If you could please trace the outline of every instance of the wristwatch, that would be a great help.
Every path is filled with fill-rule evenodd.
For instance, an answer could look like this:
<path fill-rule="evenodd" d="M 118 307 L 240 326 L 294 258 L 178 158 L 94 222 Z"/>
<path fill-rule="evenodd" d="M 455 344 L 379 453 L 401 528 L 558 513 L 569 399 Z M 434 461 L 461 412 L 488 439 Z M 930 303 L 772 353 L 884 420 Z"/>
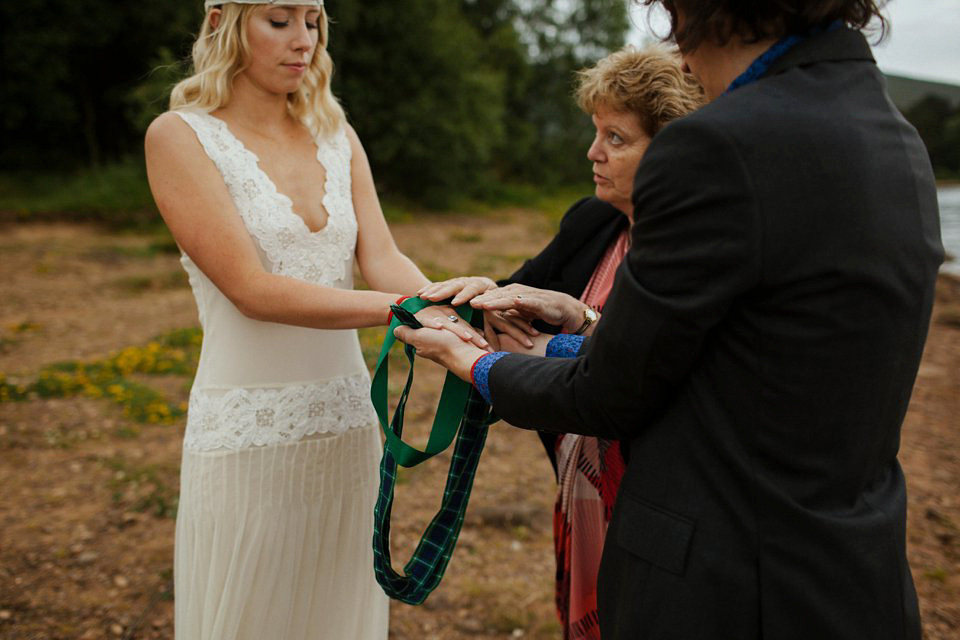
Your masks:
<path fill-rule="evenodd" d="M 582 335 L 592 324 L 598 320 L 599 314 L 593 309 L 589 307 L 585 307 L 583 311 L 583 322 L 579 328 L 575 331 L 573 335 Z"/>

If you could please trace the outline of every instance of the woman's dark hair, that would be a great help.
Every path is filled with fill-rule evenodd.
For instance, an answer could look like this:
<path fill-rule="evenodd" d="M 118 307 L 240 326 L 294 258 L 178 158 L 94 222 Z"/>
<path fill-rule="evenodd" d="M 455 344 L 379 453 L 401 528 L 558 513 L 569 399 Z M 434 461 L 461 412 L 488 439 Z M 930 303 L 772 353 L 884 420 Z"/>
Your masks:
<path fill-rule="evenodd" d="M 672 37 L 683 51 L 696 49 L 703 41 L 711 41 L 722 46 L 735 35 L 748 43 L 787 35 L 804 33 L 819 27 L 824 27 L 838 20 L 853 28 L 864 29 L 872 20 L 877 19 L 882 39 L 887 24 L 880 10 L 887 0 L 635 0 L 645 5 L 662 5 L 671 16 L 671 32 L 668 37 Z M 678 24 L 678 10 L 684 17 L 682 29 Z"/>

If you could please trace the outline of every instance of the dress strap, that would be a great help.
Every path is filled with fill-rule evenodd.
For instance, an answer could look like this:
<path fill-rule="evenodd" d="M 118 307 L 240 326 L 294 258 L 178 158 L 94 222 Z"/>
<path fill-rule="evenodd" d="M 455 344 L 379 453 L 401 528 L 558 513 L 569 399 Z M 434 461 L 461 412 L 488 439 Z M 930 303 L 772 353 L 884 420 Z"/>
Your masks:
<path fill-rule="evenodd" d="M 194 131 L 203 149 L 220 171 L 226 181 L 229 177 L 225 171 L 226 157 L 236 151 L 232 147 L 229 137 L 225 135 L 221 122 L 208 114 L 200 112 L 183 110 L 174 110 L 173 112 L 186 122 Z"/>
<path fill-rule="evenodd" d="M 264 251 L 274 267 L 278 267 L 283 261 L 282 249 L 273 245 L 282 243 L 277 234 L 283 234 L 282 244 L 290 246 L 296 233 L 291 220 L 276 216 L 280 195 L 273 184 L 260 169 L 257 157 L 244 146 L 241 141 L 232 134 L 224 121 L 204 112 L 185 110 L 174 110 L 176 114 L 184 120 L 195 132 L 199 142 L 220 173 L 246 229 Z"/>

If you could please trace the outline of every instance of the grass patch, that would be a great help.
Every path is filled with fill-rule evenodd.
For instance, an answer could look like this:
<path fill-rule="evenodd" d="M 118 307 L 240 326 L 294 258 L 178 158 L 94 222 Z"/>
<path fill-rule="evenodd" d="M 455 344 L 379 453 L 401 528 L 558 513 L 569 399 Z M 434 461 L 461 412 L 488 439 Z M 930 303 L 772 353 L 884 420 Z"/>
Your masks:
<path fill-rule="evenodd" d="M 157 464 L 135 465 L 119 457 L 101 460 L 104 467 L 114 472 L 110 481 L 114 503 L 121 504 L 133 511 L 150 513 L 159 518 L 175 518 L 178 505 L 178 492 L 170 485 L 177 476 L 178 470 L 175 466 Z"/>
<path fill-rule="evenodd" d="M 39 331 L 43 327 L 39 324 L 28 320 L 26 321 L 7 326 L 7 328 L 10 333 L 17 335 Z"/>
<path fill-rule="evenodd" d="M 431 261 L 423 260 L 418 265 L 421 271 L 427 278 L 433 282 L 438 282 L 447 280 L 462 274 L 455 273 Z"/>
<path fill-rule="evenodd" d="M 469 244 L 480 243 L 483 239 L 483 234 L 479 232 L 455 231 L 449 235 L 450 240 L 463 243 Z"/>
<path fill-rule="evenodd" d="M 0 220 L 15 221 L 45 221 L 60 220 L 97 222 L 114 229 L 149 230 L 163 229 L 163 225 L 149 188 L 143 159 L 138 156 L 99 167 L 73 172 L 11 172 L 0 174 Z M 593 193 L 593 185 L 586 180 L 582 183 L 557 186 L 494 183 L 484 191 L 481 198 L 455 199 L 444 210 L 481 215 L 505 207 L 516 207 L 541 211 L 557 221 L 573 202 Z M 388 195 L 380 201 L 387 222 L 411 222 L 419 211 L 440 211 L 426 202 L 416 202 Z"/>
<path fill-rule="evenodd" d="M 113 262 L 130 259 L 150 259 L 160 255 L 178 255 L 180 251 L 178 245 L 168 233 L 166 236 L 156 238 L 147 245 L 131 246 L 106 245 L 92 249 L 83 255 L 86 258 L 106 262 Z"/>
<path fill-rule="evenodd" d="M 158 216 L 147 181 L 143 159 L 132 159 L 74 173 L 9 173 L 0 175 L 0 210 L 5 218 L 20 221 L 67 220 L 100 222 L 116 228 L 139 228 L 156 223 Z"/>
<path fill-rule="evenodd" d="M 185 272 L 180 269 L 161 274 L 133 276 L 129 276 L 121 278 L 115 281 L 115 286 L 129 293 L 140 293 L 148 291 L 160 291 L 172 289 L 181 288 L 188 286 L 188 278 Z"/>
<path fill-rule="evenodd" d="M 0 353 L 7 353 L 11 351 L 19 345 L 24 335 L 37 332 L 42 328 L 41 325 L 28 320 L 23 322 L 10 325 L 5 330 L 0 336 Z"/>
<path fill-rule="evenodd" d="M 376 365 L 386 333 L 386 327 L 372 327 L 358 329 L 358 334 L 362 353 L 368 370 L 372 371 Z M 402 353 L 402 349 L 396 349 L 391 354 L 390 364 L 394 364 L 395 358 L 394 353 L 398 354 Z"/>
<path fill-rule="evenodd" d="M 58 426 L 44 431 L 43 436 L 43 440 L 48 447 L 57 449 L 68 450 L 72 448 L 78 442 L 85 440 L 87 436 L 86 432 L 62 427 Z"/>
<path fill-rule="evenodd" d="M 25 381 L 12 380 L 0 373 L 0 403 L 46 398 L 80 396 L 108 399 L 121 406 L 125 416 L 136 422 L 145 423 L 169 424 L 186 414 L 185 403 L 172 404 L 153 388 L 129 379 L 132 374 L 171 375 L 192 376 L 196 369 L 202 338 L 200 329 L 182 329 L 162 336 L 142 347 L 128 347 L 103 360 L 88 362 L 69 361 L 48 366 L 41 370 L 33 380 Z M 134 430 L 129 433 L 119 433 L 120 437 L 135 437 L 139 432 Z"/>
<path fill-rule="evenodd" d="M 487 274 L 495 280 L 507 277 L 517 269 L 530 256 L 521 255 L 481 254 L 475 257 L 471 263 L 470 272 Z"/>
<path fill-rule="evenodd" d="M 20 340 L 16 338 L 12 338 L 5 336 L 0 336 L 0 354 L 5 354 L 10 352 L 20 344 Z"/>
<path fill-rule="evenodd" d="M 960 328 L 960 302 L 949 302 L 941 305 L 936 317 L 938 323 L 955 328 Z"/>
<path fill-rule="evenodd" d="M 933 581 L 937 582 L 941 584 L 945 584 L 947 580 L 948 575 L 945 569 L 940 568 L 936 568 L 926 571 L 924 574 L 925 577 Z"/>
<path fill-rule="evenodd" d="M 558 221 L 574 202 L 584 197 L 593 195 L 595 186 L 586 179 L 582 184 L 578 183 L 560 186 L 544 186 L 529 184 L 500 184 L 493 190 L 489 192 L 487 197 L 480 206 L 486 208 L 517 207 L 537 210 L 545 213 L 552 219 Z"/>
<path fill-rule="evenodd" d="M 499 634 L 511 634 L 517 629 L 524 631 L 533 626 L 537 619 L 533 612 L 513 604 L 502 604 L 497 607 L 488 610 L 484 622 L 487 628 Z"/>
<path fill-rule="evenodd" d="M 411 222 L 414 218 L 414 210 L 418 208 L 412 205 L 391 199 L 382 199 L 381 204 L 385 219 L 390 223 L 404 223 Z"/>
<path fill-rule="evenodd" d="M 418 212 L 444 213 L 444 211 L 481 216 L 494 213 L 503 208 L 516 208 L 536 210 L 544 213 L 554 222 L 558 222 L 573 203 L 594 193 L 594 185 L 588 181 L 560 186 L 546 186 L 527 184 L 498 183 L 491 188 L 485 190 L 482 198 L 455 198 L 442 210 L 433 209 L 423 204 L 390 197 L 380 200 L 387 222 L 407 223 L 414 220 Z M 469 242 L 477 240 L 465 240 Z"/>

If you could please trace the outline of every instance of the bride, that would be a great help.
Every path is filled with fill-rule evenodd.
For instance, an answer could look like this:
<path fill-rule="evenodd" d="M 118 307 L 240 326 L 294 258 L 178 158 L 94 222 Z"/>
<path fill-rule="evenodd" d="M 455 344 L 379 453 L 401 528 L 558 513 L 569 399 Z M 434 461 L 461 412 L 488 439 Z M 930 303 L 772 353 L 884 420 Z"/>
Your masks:
<path fill-rule="evenodd" d="M 332 63 L 326 49 L 327 19 L 321 0 L 284 0 L 282 4 L 257 4 L 244 0 L 222 3 L 206 0 L 207 12 L 193 51 L 194 74 L 174 87 L 169 111 L 156 119 L 147 130 L 145 148 L 149 182 L 160 212 L 181 248 L 205 335 L 199 366 L 191 392 L 181 468 L 181 492 L 175 544 L 176 637 L 180 640 L 219 639 L 387 638 L 388 602 L 376 583 L 372 566 L 372 516 L 381 444 L 369 398 L 369 380 L 354 328 L 387 324 L 390 304 L 430 283 L 397 248 L 384 221 L 363 147 L 330 90 Z M 446 308 L 432 307 L 417 314 L 425 325 L 449 330 L 485 349 L 487 343 Z M 372 290 L 352 290 L 354 261 Z"/>

